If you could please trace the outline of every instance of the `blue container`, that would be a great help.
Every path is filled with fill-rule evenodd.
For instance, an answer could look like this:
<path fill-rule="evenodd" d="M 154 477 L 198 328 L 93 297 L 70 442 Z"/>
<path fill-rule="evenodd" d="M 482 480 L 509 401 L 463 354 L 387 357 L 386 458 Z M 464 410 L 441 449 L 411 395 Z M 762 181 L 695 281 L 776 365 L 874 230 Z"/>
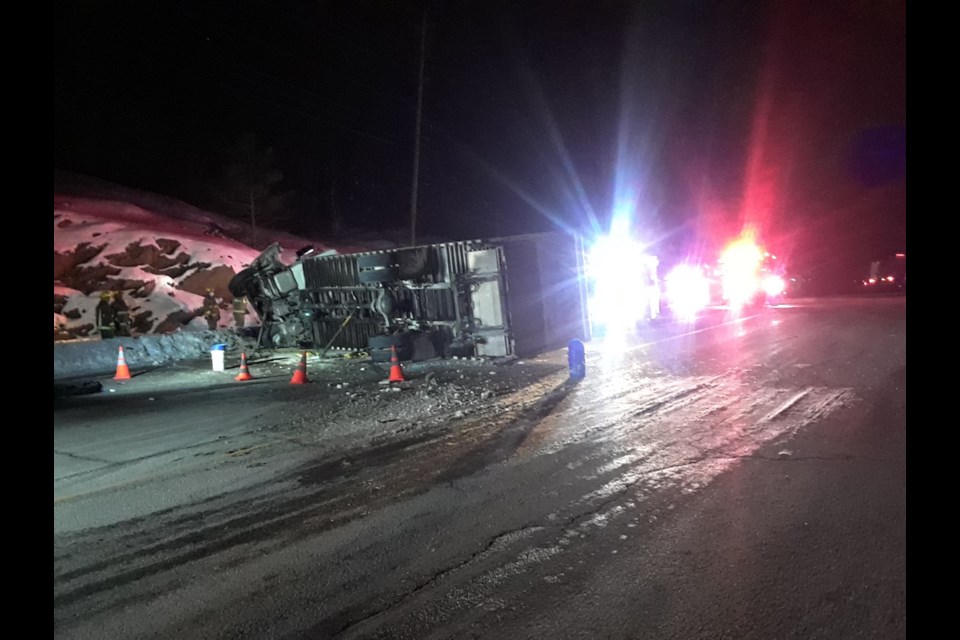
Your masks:
<path fill-rule="evenodd" d="M 568 362 L 570 379 L 576 380 L 580 380 L 584 378 L 586 373 L 585 358 L 585 350 L 583 342 L 577 339 L 573 339 L 568 342 Z"/>

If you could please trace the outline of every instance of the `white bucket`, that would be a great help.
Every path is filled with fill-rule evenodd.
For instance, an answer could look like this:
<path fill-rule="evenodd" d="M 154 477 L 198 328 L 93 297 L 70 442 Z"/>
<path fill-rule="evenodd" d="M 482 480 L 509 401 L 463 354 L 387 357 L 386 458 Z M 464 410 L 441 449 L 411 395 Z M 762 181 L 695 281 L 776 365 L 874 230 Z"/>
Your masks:
<path fill-rule="evenodd" d="M 222 344 L 216 344 L 211 349 L 212 367 L 214 371 L 222 372 L 225 371 L 224 361 L 225 349 L 226 345 Z"/>

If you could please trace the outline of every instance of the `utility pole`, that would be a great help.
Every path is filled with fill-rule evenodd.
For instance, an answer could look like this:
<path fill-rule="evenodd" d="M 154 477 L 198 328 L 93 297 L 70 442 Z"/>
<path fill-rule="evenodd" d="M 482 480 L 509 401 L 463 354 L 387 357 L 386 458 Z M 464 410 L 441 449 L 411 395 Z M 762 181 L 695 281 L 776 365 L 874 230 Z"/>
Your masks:
<path fill-rule="evenodd" d="M 414 155 L 412 179 L 410 223 L 410 245 L 416 245 L 416 234 L 418 198 L 420 150 L 423 92 L 425 50 L 427 16 L 424 10 L 421 27 L 420 59 L 419 63 L 418 90 L 415 131 Z"/>

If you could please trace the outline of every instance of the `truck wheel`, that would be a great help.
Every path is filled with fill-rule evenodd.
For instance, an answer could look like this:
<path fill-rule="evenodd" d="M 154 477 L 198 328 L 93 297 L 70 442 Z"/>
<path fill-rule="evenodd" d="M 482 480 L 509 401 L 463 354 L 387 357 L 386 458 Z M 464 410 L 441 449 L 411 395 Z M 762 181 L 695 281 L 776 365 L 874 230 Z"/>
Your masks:
<path fill-rule="evenodd" d="M 256 275 L 254 269 L 250 268 L 245 268 L 238 273 L 228 282 L 228 288 L 231 294 L 235 297 L 241 297 L 245 296 L 252 297 L 253 290 L 252 286 L 256 279 Z"/>

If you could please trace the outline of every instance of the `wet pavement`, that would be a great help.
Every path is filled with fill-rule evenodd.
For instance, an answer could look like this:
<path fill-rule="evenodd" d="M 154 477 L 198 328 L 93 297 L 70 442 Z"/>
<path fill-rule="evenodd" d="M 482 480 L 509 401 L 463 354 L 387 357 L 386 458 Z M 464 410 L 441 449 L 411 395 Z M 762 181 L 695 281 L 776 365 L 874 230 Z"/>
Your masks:
<path fill-rule="evenodd" d="M 309 385 L 289 385 L 297 351 L 250 361 L 255 381 L 239 383 L 196 362 L 173 366 L 153 384 L 147 375 L 88 397 L 65 398 L 55 409 L 55 635 L 59 637 L 385 637 L 615 637 L 716 638 L 903 637 L 905 619 L 905 299 L 808 301 L 737 320 L 722 318 L 693 327 L 670 325 L 641 329 L 621 345 L 588 343 L 588 376 L 577 384 L 568 380 L 564 353 L 508 363 L 453 361 L 407 365 L 407 384 L 385 385 L 387 366 L 341 359 L 308 360 Z"/>

